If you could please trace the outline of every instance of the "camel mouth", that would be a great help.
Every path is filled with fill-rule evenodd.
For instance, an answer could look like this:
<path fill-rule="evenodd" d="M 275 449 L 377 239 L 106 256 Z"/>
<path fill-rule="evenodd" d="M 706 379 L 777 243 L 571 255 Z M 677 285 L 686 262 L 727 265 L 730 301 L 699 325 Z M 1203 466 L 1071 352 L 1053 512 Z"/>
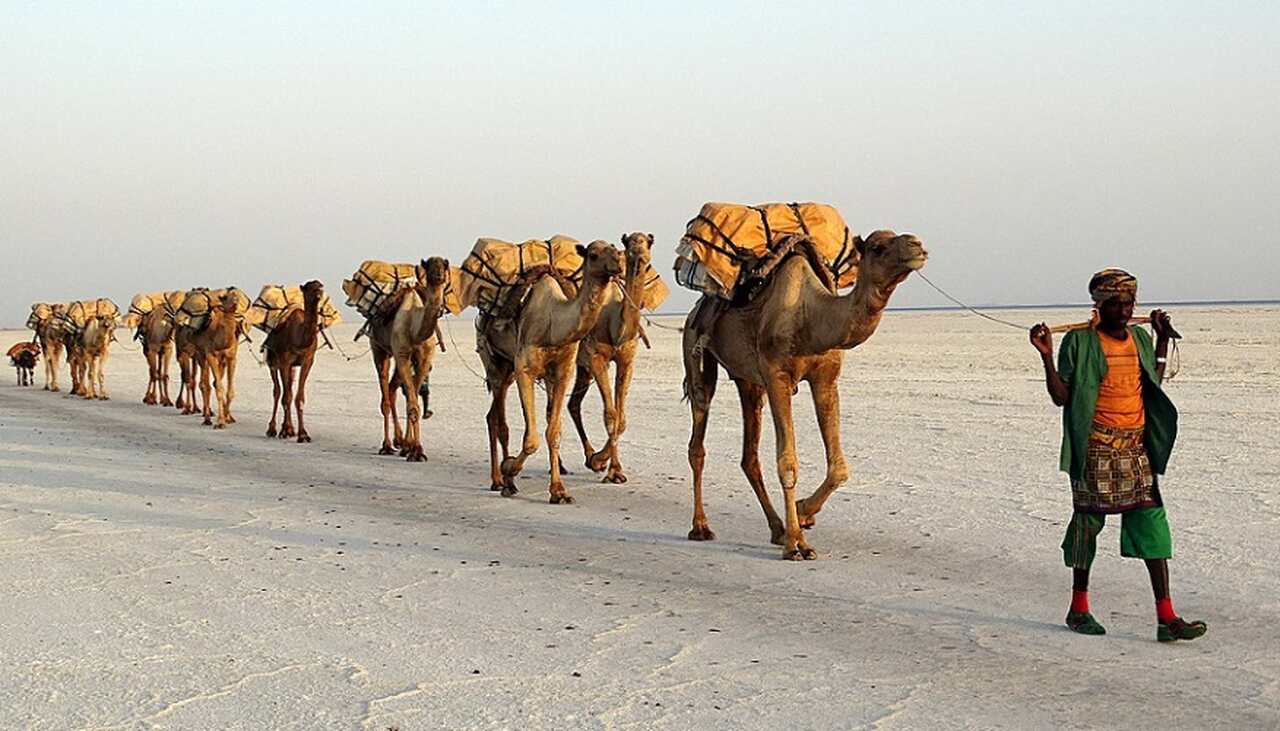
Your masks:
<path fill-rule="evenodd" d="M 912 271 L 917 271 L 923 268 L 927 262 L 928 258 L 927 252 L 921 252 L 921 253 L 906 260 L 903 264 L 906 268 Z"/>

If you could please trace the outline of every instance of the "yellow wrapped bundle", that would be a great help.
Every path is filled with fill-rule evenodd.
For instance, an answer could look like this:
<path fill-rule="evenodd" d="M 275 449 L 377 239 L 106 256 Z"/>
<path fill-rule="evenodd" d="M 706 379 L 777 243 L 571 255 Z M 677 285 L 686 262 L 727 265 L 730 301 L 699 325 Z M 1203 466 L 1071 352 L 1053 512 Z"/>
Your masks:
<path fill-rule="evenodd" d="M 119 321 L 119 308 L 113 301 L 107 298 L 96 299 L 72 302 L 59 317 L 65 331 L 77 335 L 83 332 L 85 325 L 91 320 L 97 318 L 107 318 L 110 327 L 114 327 Z"/>
<path fill-rule="evenodd" d="M 347 297 L 346 304 L 356 309 L 367 318 L 389 314 L 387 310 L 399 291 L 417 284 L 422 269 L 421 265 L 405 263 L 391 263 L 378 260 L 365 260 L 350 279 L 343 280 L 342 288 Z M 458 274 L 456 268 L 450 267 L 450 276 L 446 288 L 444 305 L 450 311 L 457 315 L 462 309 L 457 292 Z"/>
<path fill-rule="evenodd" d="M 562 235 L 557 235 L 545 240 L 530 240 L 517 244 L 490 238 L 479 238 L 460 268 L 458 280 L 458 296 L 463 307 L 475 306 L 483 310 L 492 306 L 500 290 L 518 282 L 530 269 L 541 266 L 550 266 L 564 279 L 575 280 L 582 263 L 582 257 L 577 253 L 578 240 Z"/>
<path fill-rule="evenodd" d="M 857 255 L 853 237 L 839 212 L 832 206 L 817 203 L 767 204 L 757 206 L 723 203 L 707 203 L 689 224 L 678 246 L 675 267 L 677 282 L 690 289 L 731 299 L 743 265 L 766 254 L 779 238 L 787 234 L 801 234 L 807 236 L 819 254 L 833 270 L 838 288 L 850 287 L 857 278 Z"/>
<path fill-rule="evenodd" d="M 247 323 L 269 334 L 290 311 L 303 310 L 305 305 L 301 286 L 286 286 L 274 284 L 264 285 L 245 317 Z M 318 311 L 318 320 L 321 328 L 331 327 L 341 321 L 341 316 L 332 303 L 329 297 L 326 293 L 320 300 Z"/>
<path fill-rule="evenodd" d="M 146 315 L 158 308 L 165 308 L 168 301 L 176 295 L 184 295 L 181 291 L 164 291 L 147 294 L 143 293 L 137 294 L 132 298 L 128 312 L 124 319 L 123 324 L 127 327 L 138 327 Z M 181 305 L 181 298 L 175 306 Z"/>
<path fill-rule="evenodd" d="M 236 316 L 242 322 L 251 304 L 249 298 L 238 288 L 231 287 L 212 290 L 205 288 L 196 288 L 186 292 L 174 316 L 174 321 L 177 326 L 200 331 L 207 325 L 209 312 L 214 308 L 220 307 L 224 297 L 230 296 L 236 299 Z"/>

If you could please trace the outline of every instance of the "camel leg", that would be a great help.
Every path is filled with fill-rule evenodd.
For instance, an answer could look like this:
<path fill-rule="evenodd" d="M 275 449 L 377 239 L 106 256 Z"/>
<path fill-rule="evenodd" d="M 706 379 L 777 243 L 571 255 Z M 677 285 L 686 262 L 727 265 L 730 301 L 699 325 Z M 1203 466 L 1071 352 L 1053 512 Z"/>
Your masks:
<path fill-rule="evenodd" d="M 840 442 L 839 417 L 839 396 L 836 378 L 830 378 L 817 383 L 810 381 L 812 396 L 826 454 L 827 472 L 823 481 L 811 496 L 798 502 L 797 509 L 802 528 L 809 528 L 814 525 L 815 517 L 831 494 L 848 479 L 849 471 Z"/>
<path fill-rule="evenodd" d="M 389 381 L 389 366 L 387 354 L 375 349 L 373 353 L 373 360 L 378 380 L 380 392 L 380 409 L 383 419 L 383 425 L 384 439 L 378 453 L 382 455 L 389 455 L 394 453 L 394 447 L 391 437 L 389 420 L 393 419 L 394 407 L 393 401 L 394 396 L 391 392 Z"/>
<path fill-rule="evenodd" d="M 86 388 L 83 397 L 87 400 L 92 400 L 97 397 L 96 380 L 97 358 L 90 354 L 86 359 L 85 375 L 81 376 Z"/>
<path fill-rule="evenodd" d="M 590 361 L 590 371 L 602 401 L 603 422 L 608 436 L 603 448 L 589 457 L 587 466 L 595 472 L 603 472 L 608 463 L 616 426 L 616 414 L 612 388 L 609 381 L 608 362 L 602 358 L 592 357 Z"/>
<path fill-rule="evenodd" d="M 297 442 L 302 443 L 308 443 L 312 441 L 304 426 L 303 413 L 305 402 L 305 387 L 314 362 L 314 358 L 307 358 L 301 365 L 300 369 L 297 392 L 295 399 L 295 406 L 297 421 Z"/>
<path fill-rule="evenodd" d="M 224 370 L 224 374 L 226 379 L 225 398 L 225 423 L 232 424 L 237 422 L 230 409 L 235 396 L 235 378 L 237 363 L 238 343 L 226 359 Z"/>
<path fill-rule="evenodd" d="M 507 488 L 514 487 L 514 479 L 521 471 L 527 458 L 537 451 L 539 444 L 536 419 L 534 377 L 531 372 L 517 365 L 515 379 L 521 404 L 525 426 L 521 452 L 514 457 L 508 456 L 502 461 L 501 468 L 504 479 L 503 496 L 509 496 Z"/>
<path fill-rule="evenodd" d="M 280 374 L 282 385 L 282 396 L 280 401 L 284 414 L 282 427 L 279 434 L 281 439 L 291 438 L 296 435 L 291 412 L 291 405 L 293 397 L 294 377 L 294 371 L 291 363 L 285 361 L 280 368 Z"/>
<path fill-rule="evenodd" d="M 592 469 L 591 460 L 594 450 L 584 426 L 581 409 L 582 403 L 589 388 L 592 379 L 589 370 L 578 364 L 575 369 L 575 381 L 568 402 L 568 410 L 573 421 L 583 449 L 585 463 L 588 469 Z"/>
<path fill-rule="evenodd" d="M 548 448 L 550 475 L 549 491 L 551 504 L 571 504 L 575 500 L 565 489 L 562 478 L 559 450 L 562 412 L 570 378 L 575 363 L 571 359 L 561 364 L 552 364 L 547 373 L 549 382 L 547 391 L 548 405 L 547 423 L 545 435 Z"/>
<path fill-rule="evenodd" d="M 152 351 L 144 344 L 143 348 L 148 367 L 148 379 L 147 389 L 141 402 L 147 405 L 154 405 L 156 401 L 157 377 L 156 354 Z"/>
<path fill-rule="evenodd" d="M 200 388 L 203 402 L 202 407 L 203 425 L 213 425 L 212 414 L 212 410 L 210 404 L 211 393 L 210 380 L 210 370 L 211 366 L 210 359 L 206 357 L 204 361 L 204 366 L 200 369 Z"/>
<path fill-rule="evenodd" d="M 687 536 L 689 540 L 703 541 L 716 539 L 705 514 L 703 500 L 703 471 L 705 459 L 705 437 L 709 413 L 709 407 L 713 398 L 718 374 L 718 366 L 708 353 L 696 359 L 690 352 L 690 343 L 685 342 L 685 383 L 691 408 L 692 426 L 688 450 L 688 458 L 693 478 L 693 509 L 692 527 Z"/>
<path fill-rule="evenodd" d="M 415 376 L 411 355 L 402 355 L 398 352 L 395 356 L 395 366 L 403 387 L 406 403 L 406 426 L 404 438 L 402 442 L 402 451 L 407 461 L 414 462 L 425 461 L 420 439 L 419 425 L 421 420 L 419 387 L 421 380 Z"/>
<path fill-rule="evenodd" d="M 492 389 L 491 406 L 486 416 L 486 421 L 489 443 L 491 470 L 491 491 L 508 491 L 507 483 L 500 469 L 501 462 L 509 456 L 508 452 L 505 419 L 505 403 L 507 392 L 512 382 L 512 378 L 508 375 Z M 515 494 L 516 489 L 513 483 L 509 488 L 508 496 Z M 502 460 L 499 459 L 499 443 L 502 448 Z"/>
<path fill-rule="evenodd" d="M 269 438 L 276 437 L 278 433 L 277 428 L 277 419 L 282 388 L 280 375 L 277 363 L 272 362 L 268 365 L 273 385 L 273 406 L 271 418 L 265 435 Z"/>
<path fill-rule="evenodd" d="M 771 534 L 771 542 L 776 545 L 782 545 L 785 532 L 784 524 L 773 507 L 765 486 L 758 454 L 762 423 L 762 417 L 765 395 L 763 387 L 741 380 L 736 380 L 741 404 L 743 424 L 743 441 L 741 467 L 751 486 L 765 515 Z"/>
<path fill-rule="evenodd" d="M 228 423 L 229 399 L 228 375 L 229 365 L 223 356 L 213 356 L 212 361 L 208 367 L 213 368 L 213 379 L 218 409 L 217 418 L 214 425 L 214 429 L 223 429 Z"/>
<path fill-rule="evenodd" d="M 790 377 L 784 373 L 775 372 L 767 375 L 768 383 L 767 391 L 770 410 L 773 418 L 776 442 L 777 473 L 783 489 L 785 509 L 785 531 L 783 545 L 783 558 L 789 560 L 811 560 L 817 558 L 816 551 L 807 544 L 798 519 L 795 493 L 798 474 L 798 461 L 796 456 L 794 426 L 792 418 L 792 386 Z"/>
<path fill-rule="evenodd" d="M 159 382 L 160 400 L 159 402 L 161 406 L 171 406 L 173 403 L 169 395 L 170 369 L 171 357 L 172 355 L 170 346 L 166 343 L 160 350 L 158 355 L 159 371 Z"/>
<path fill-rule="evenodd" d="M 96 366 L 95 370 L 98 381 L 98 398 L 105 401 L 110 398 L 105 385 L 106 373 L 106 365 L 108 360 L 109 352 L 106 345 L 101 353 L 96 359 Z"/>
<path fill-rule="evenodd" d="M 614 427 L 610 435 L 610 443 L 609 448 L 610 462 L 605 481 L 617 484 L 624 483 L 628 480 L 623 471 L 619 455 L 619 442 L 626 429 L 626 415 L 625 404 L 634 371 L 634 355 L 624 355 L 616 361 L 614 400 Z"/>

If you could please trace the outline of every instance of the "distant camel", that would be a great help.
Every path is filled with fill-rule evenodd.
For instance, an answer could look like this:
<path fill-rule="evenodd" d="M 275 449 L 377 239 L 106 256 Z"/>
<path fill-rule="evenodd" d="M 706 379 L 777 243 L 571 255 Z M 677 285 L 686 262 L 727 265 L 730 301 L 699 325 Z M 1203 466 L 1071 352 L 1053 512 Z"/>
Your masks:
<path fill-rule="evenodd" d="M 283 427 L 278 433 L 281 439 L 295 436 L 290 403 L 293 399 L 294 369 L 298 369 L 297 395 L 293 407 L 297 413 L 296 437 L 299 443 L 311 442 L 304 425 L 303 416 L 306 383 L 313 364 L 318 344 L 319 322 L 319 307 L 324 291 L 322 282 L 312 280 L 301 286 L 304 308 L 291 310 L 280 320 L 268 335 L 263 346 L 273 382 L 273 411 L 266 435 L 274 438 L 277 434 L 277 410 L 282 406 L 284 411 Z"/>
<path fill-rule="evenodd" d="M 203 402 L 203 423 L 219 430 L 236 421 L 229 410 L 234 396 L 234 380 L 241 325 L 237 312 L 239 305 L 233 288 L 229 288 L 208 312 L 208 321 L 203 329 L 194 333 L 191 337 L 197 359 L 201 361 L 200 385 Z M 210 376 L 217 396 L 217 423 L 212 420 Z"/>
<path fill-rule="evenodd" d="M 174 349 L 174 334 L 175 326 L 171 317 L 164 307 L 156 307 L 142 317 L 139 329 L 144 353 L 148 363 L 149 379 L 146 394 L 142 400 L 144 404 L 152 405 L 173 406 L 169 395 L 169 371 Z"/>
<path fill-rule="evenodd" d="M 438 320 L 445 312 L 445 292 L 449 282 L 449 261 L 440 257 L 432 257 L 419 263 L 417 284 L 399 291 L 388 314 L 372 319 L 369 331 L 372 357 L 379 381 L 384 432 L 380 454 L 392 454 L 395 446 L 408 461 L 425 461 L 425 454 L 421 439 L 422 408 L 419 404 L 420 392 L 430 370 L 438 338 Z M 398 385 L 406 400 L 406 425 L 402 434 L 396 413 L 396 394 Z M 392 426 L 395 434 L 393 442 L 391 437 Z"/>
<path fill-rule="evenodd" d="M 16 370 L 19 386 L 32 386 L 34 379 L 34 369 L 40 354 L 40 345 L 33 341 L 22 341 L 11 347 L 7 354 Z"/>

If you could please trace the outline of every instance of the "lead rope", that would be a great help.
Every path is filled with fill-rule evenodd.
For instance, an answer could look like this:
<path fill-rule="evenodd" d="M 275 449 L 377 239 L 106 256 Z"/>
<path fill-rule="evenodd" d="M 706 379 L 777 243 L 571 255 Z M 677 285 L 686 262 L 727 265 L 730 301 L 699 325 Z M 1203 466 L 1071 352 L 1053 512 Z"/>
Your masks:
<path fill-rule="evenodd" d="M 993 322 L 1021 330 L 1030 330 L 1027 326 L 992 316 L 976 309 L 957 299 L 939 287 L 930 280 L 920 270 L 915 273 L 941 295 L 955 304 L 970 312 Z M 1180 350 L 1177 339 L 1171 339 L 1171 350 L 1167 363 L 1168 371 L 1162 380 L 1170 381 L 1180 372 L 1181 366 Z"/>
<path fill-rule="evenodd" d="M 450 341 L 454 348 L 454 352 L 465 367 L 476 377 L 482 381 L 487 385 L 489 380 L 473 369 L 469 362 L 462 356 L 452 332 L 449 320 L 445 320 L 445 329 L 449 336 Z"/>
<path fill-rule="evenodd" d="M 643 307 L 629 296 L 624 285 L 619 287 L 624 299 L 637 309 L 640 316 L 647 325 L 658 328 L 676 332 L 683 332 L 685 328 L 682 326 L 672 326 L 663 324 L 655 321 L 645 314 Z"/>

